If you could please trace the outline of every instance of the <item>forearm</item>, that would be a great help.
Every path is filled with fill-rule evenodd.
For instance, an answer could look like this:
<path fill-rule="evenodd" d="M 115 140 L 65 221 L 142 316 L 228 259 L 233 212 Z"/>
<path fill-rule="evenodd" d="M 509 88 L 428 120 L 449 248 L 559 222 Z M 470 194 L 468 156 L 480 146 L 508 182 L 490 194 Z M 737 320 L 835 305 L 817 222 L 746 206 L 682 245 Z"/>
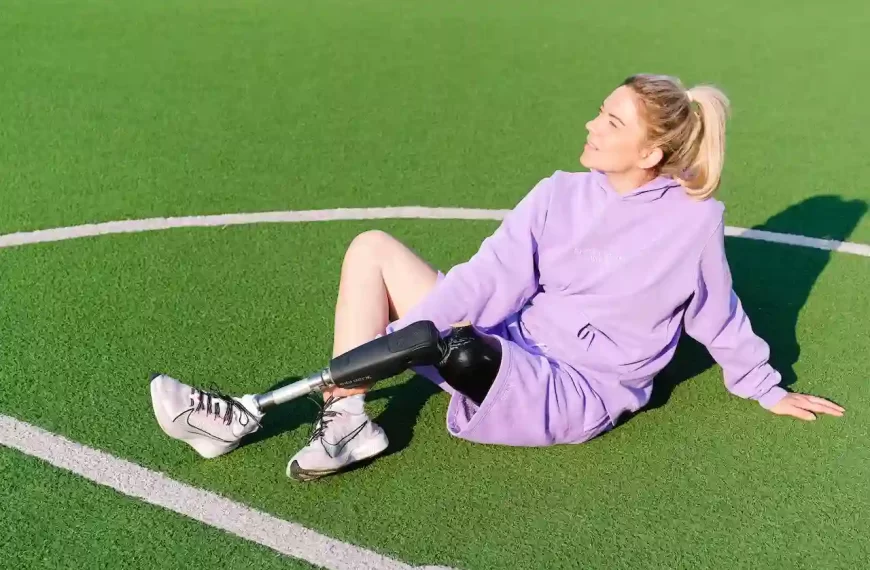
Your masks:
<path fill-rule="evenodd" d="M 769 364 L 770 346 L 754 332 L 748 316 L 739 298 L 733 289 L 730 271 L 724 252 L 724 224 L 721 224 L 711 237 L 702 254 L 699 264 L 698 278 L 693 297 L 686 310 L 685 319 L 686 330 L 688 334 L 703 344 L 723 370 L 725 387 L 732 393 L 740 397 L 757 400 L 763 406 L 768 408 L 776 404 L 786 393 L 779 385 L 782 376 Z"/>

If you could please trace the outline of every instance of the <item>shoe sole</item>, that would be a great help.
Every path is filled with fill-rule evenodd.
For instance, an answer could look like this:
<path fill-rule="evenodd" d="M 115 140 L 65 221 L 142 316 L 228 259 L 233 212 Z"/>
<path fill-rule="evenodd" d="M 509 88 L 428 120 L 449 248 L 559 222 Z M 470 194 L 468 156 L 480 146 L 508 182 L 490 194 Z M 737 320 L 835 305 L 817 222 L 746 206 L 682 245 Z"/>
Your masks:
<path fill-rule="evenodd" d="M 239 444 L 219 444 L 204 440 L 202 435 L 198 434 L 193 434 L 183 429 L 179 429 L 178 424 L 170 423 L 166 423 L 163 419 L 163 412 L 159 407 L 158 400 L 158 395 L 156 391 L 157 379 L 164 375 L 157 373 L 150 374 L 150 388 L 153 410 L 157 421 L 162 430 L 169 436 L 173 438 L 184 442 L 191 446 L 198 454 L 207 459 L 211 459 L 230 452 L 237 448 Z"/>
<path fill-rule="evenodd" d="M 377 456 L 387 449 L 389 444 L 388 441 L 384 441 L 370 448 L 364 448 L 361 452 L 352 454 L 352 460 L 347 464 L 335 469 L 323 470 L 311 470 L 302 468 L 295 460 L 290 463 L 287 469 L 287 474 L 289 478 L 301 482 L 310 482 L 324 477 L 342 472 L 346 470 L 355 464 Z"/>

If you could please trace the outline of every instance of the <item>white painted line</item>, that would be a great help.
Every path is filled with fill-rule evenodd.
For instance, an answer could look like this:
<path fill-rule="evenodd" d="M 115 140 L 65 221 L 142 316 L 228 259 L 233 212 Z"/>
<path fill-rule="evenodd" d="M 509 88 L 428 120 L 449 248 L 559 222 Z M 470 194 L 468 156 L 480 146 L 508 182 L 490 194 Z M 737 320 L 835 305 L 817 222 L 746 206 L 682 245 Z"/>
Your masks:
<path fill-rule="evenodd" d="M 160 506 L 273 549 L 283 554 L 333 570 L 353 570 L 374 568 L 411 570 L 411 566 L 358 547 L 329 538 L 292 522 L 285 521 L 206 491 L 172 480 L 161 474 L 97 450 L 86 447 L 11 417 L 0 414 L 0 444 L 8 446 L 132 497 Z M 0 235 L 0 248 L 124 233 L 132 233 L 190 227 L 219 227 L 250 224 L 385 219 L 436 219 L 501 220 L 508 210 L 453 208 L 395 207 L 247 213 L 118 221 Z M 870 257 L 870 245 L 819 239 L 729 226 L 725 228 L 728 236 L 841 252 Z"/>
<path fill-rule="evenodd" d="M 76 474 L 100 485 L 112 488 L 125 495 L 162 507 L 267 547 L 285 555 L 333 570 L 412 570 L 414 567 L 368 550 L 327 537 L 297 524 L 280 519 L 207 491 L 181 483 L 156 472 L 98 450 L 87 447 L 12 417 L 0 414 L 0 444 L 41 459 L 55 466 Z M 428 566 L 419 570 L 435 570 L 439 567 Z"/>
<path fill-rule="evenodd" d="M 0 248 L 112 234 L 150 231 L 189 227 L 218 227 L 265 223 L 286 223 L 386 219 L 444 219 L 501 220 L 507 211 L 497 210 L 454 208 L 396 207 L 386 208 L 367 208 L 247 213 L 116 221 L 9 234 L 0 236 Z"/>
<path fill-rule="evenodd" d="M 8 234 L 0 236 L 0 248 L 113 234 L 152 231 L 189 227 L 214 227 L 266 223 L 287 223 L 350 220 L 395 219 L 452 219 L 475 220 L 501 220 L 509 210 L 498 210 L 459 208 L 412 207 L 346 208 L 324 210 L 288 211 L 161 218 L 117 221 Z M 728 226 L 725 231 L 728 236 L 848 253 L 870 258 L 870 245 L 813 238 L 797 235 L 755 230 Z"/>
<path fill-rule="evenodd" d="M 726 227 L 726 235 L 750 239 L 812 248 L 854 254 L 870 258 L 870 245 L 807 237 L 799 235 L 778 233 L 766 231 L 733 227 Z"/>

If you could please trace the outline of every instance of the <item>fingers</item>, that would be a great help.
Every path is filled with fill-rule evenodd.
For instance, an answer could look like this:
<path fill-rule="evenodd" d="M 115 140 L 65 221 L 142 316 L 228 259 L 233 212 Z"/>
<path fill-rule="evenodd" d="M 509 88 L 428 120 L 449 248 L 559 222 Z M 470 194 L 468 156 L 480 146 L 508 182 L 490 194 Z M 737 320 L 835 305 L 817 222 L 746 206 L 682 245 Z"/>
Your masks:
<path fill-rule="evenodd" d="M 819 397 L 813 396 L 807 396 L 807 399 L 812 403 L 826 407 L 834 411 L 839 412 L 840 416 L 844 411 L 845 413 L 845 408 L 827 400 Z"/>
<path fill-rule="evenodd" d="M 803 409 L 795 405 L 790 405 L 778 413 L 782 415 L 789 415 L 805 421 L 812 421 L 816 419 L 815 415 L 809 411 Z"/>
<path fill-rule="evenodd" d="M 782 401 L 780 409 L 776 411 L 782 415 L 789 415 L 803 420 L 810 421 L 817 419 L 816 414 L 826 414 L 834 416 L 843 416 L 845 409 L 823 398 L 802 394 L 790 394 Z"/>
<path fill-rule="evenodd" d="M 799 395 L 800 397 L 795 400 L 794 405 L 808 411 L 836 416 L 842 416 L 845 410 L 843 408 L 824 399 L 813 396 Z"/>

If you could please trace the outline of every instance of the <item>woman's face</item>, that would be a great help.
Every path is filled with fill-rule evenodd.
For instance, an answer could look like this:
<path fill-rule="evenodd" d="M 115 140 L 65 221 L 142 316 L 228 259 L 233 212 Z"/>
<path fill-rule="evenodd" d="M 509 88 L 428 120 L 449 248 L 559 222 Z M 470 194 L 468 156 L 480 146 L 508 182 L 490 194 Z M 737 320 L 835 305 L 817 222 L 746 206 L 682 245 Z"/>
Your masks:
<path fill-rule="evenodd" d="M 647 170 L 654 167 L 662 157 L 659 151 L 648 147 L 646 139 L 646 128 L 639 113 L 637 97 L 629 87 L 621 86 L 611 93 L 604 102 L 597 116 L 586 124 L 588 134 L 580 161 L 583 166 L 589 169 L 615 174 L 622 174 L 638 170 Z"/>

